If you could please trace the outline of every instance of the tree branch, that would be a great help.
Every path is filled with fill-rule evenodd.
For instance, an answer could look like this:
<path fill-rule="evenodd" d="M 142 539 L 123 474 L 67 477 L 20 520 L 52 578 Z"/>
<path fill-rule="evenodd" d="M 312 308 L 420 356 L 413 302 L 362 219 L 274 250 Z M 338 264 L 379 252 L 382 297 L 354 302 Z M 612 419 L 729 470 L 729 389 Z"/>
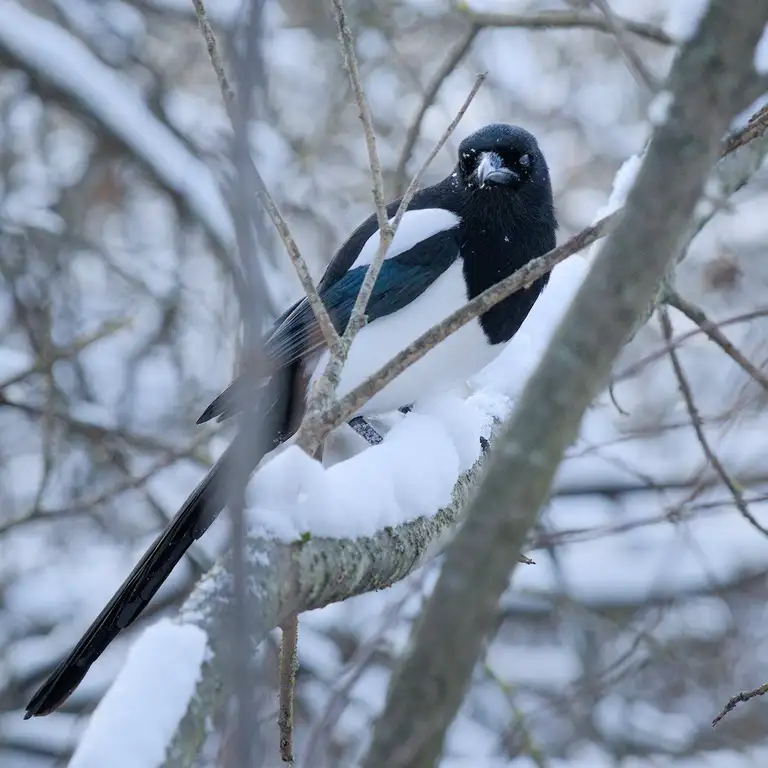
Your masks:
<path fill-rule="evenodd" d="M 515 14 L 465 11 L 468 18 L 479 27 L 520 28 L 535 30 L 584 28 L 590 28 L 600 32 L 611 33 L 611 27 L 603 14 L 590 11 L 577 11 L 545 11 L 533 14 Z M 676 41 L 660 28 L 651 24 L 626 19 L 614 14 L 615 20 L 628 32 L 651 41 L 666 45 L 673 45 Z"/>
<path fill-rule="evenodd" d="M 726 336 L 716 323 L 712 321 L 700 307 L 687 300 L 675 291 L 670 289 L 665 294 L 666 303 L 680 312 L 699 327 L 702 332 L 750 376 L 764 391 L 768 392 L 768 376 L 748 359 Z M 670 342 L 669 348 L 674 349 Z"/>
<path fill-rule="evenodd" d="M 680 360 L 676 349 L 671 345 L 672 335 L 672 328 L 666 308 L 662 308 L 660 314 L 663 335 L 666 343 L 671 364 L 696 437 L 708 462 L 714 471 L 729 491 L 736 507 L 744 518 L 757 530 L 764 536 L 768 536 L 768 531 L 751 513 L 740 487 L 731 476 L 710 445 L 705 433 L 701 417 L 696 406 L 691 387 Z"/>
<path fill-rule="evenodd" d="M 249 152 L 249 171 L 255 183 L 257 194 L 282 241 L 304 290 L 306 296 L 320 327 L 326 344 L 331 347 L 337 342 L 339 337 L 314 283 L 306 263 L 301 254 L 287 222 L 281 214 Z M 203 35 L 213 68 L 216 74 L 223 100 L 234 131 L 237 121 L 237 106 L 234 92 L 230 85 L 224 64 L 220 54 L 216 38 L 207 16 L 204 0 L 192 0 L 200 29 Z"/>
<path fill-rule="evenodd" d="M 478 26 L 473 25 L 451 51 L 428 85 L 419 108 L 407 131 L 403 147 L 396 168 L 394 185 L 396 195 L 402 194 L 405 188 L 407 177 L 407 166 L 413 154 L 413 150 L 420 135 L 422 122 L 427 111 L 435 102 L 438 93 L 445 81 L 453 72 L 469 51 L 480 29 Z"/>

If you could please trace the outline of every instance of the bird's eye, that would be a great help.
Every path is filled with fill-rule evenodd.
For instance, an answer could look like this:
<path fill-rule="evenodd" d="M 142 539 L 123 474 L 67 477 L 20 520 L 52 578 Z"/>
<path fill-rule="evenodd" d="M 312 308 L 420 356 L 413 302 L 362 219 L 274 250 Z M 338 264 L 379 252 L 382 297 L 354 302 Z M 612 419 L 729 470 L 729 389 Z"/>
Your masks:
<path fill-rule="evenodd" d="M 527 153 L 520 156 L 518 160 L 519 165 L 523 167 L 523 168 L 527 168 L 530 164 L 530 157 Z"/>

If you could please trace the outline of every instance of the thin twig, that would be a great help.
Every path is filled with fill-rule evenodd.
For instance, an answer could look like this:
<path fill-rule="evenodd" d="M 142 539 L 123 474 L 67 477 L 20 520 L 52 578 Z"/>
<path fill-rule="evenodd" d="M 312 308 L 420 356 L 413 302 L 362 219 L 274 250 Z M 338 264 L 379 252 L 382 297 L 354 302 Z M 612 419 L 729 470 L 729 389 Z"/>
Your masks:
<path fill-rule="evenodd" d="M 697 325 L 708 338 L 717 345 L 758 384 L 768 393 L 768 376 L 751 362 L 744 354 L 739 351 L 720 329 L 704 312 L 701 308 L 685 299 L 676 291 L 669 289 L 665 294 L 666 303 L 676 309 Z"/>
<path fill-rule="evenodd" d="M 627 39 L 626 33 L 628 32 L 625 22 L 616 15 L 607 0 L 592 0 L 593 4 L 597 6 L 604 18 L 607 26 L 614 38 L 617 46 L 626 63 L 628 68 L 638 82 L 643 85 L 653 94 L 658 91 L 659 85 L 656 79 L 648 70 L 641 58 Z"/>
<path fill-rule="evenodd" d="M 587 11 L 546 11 L 533 14 L 511 14 L 487 12 L 487 13 L 467 11 L 467 15 L 472 22 L 480 27 L 521 28 L 537 30 L 576 28 L 588 28 L 607 33 L 611 31 L 604 16 L 600 14 Z M 677 42 L 660 28 L 651 24 L 631 20 L 620 17 L 616 17 L 627 31 L 639 37 L 665 45 L 673 45 Z"/>
<path fill-rule="evenodd" d="M 294 765 L 293 746 L 294 690 L 295 680 L 298 669 L 297 655 L 298 635 L 298 615 L 294 614 L 281 625 L 282 633 L 279 670 L 280 690 L 280 700 L 278 721 L 281 759 L 290 765 Z"/>
<path fill-rule="evenodd" d="M 299 250 L 295 240 L 285 219 L 280 212 L 252 158 L 249 156 L 250 170 L 256 185 L 259 198 L 281 239 L 295 269 L 313 312 L 321 329 L 325 343 L 331 348 L 338 340 L 339 336 L 317 290 L 306 263 Z M 230 85 L 214 33 L 206 14 L 204 0 L 192 0 L 213 68 L 216 74 L 220 89 L 227 113 L 234 128 L 237 108 L 234 92 Z"/>
<path fill-rule="evenodd" d="M 192 0 L 200 28 L 205 40 L 208 53 L 228 112 L 234 109 L 235 101 L 235 94 L 230 85 L 222 59 L 219 53 L 217 41 L 211 25 L 208 19 L 206 8 L 203 0 Z"/>
<path fill-rule="evenodd" d="M 678 356 L 677 351 L 671 344 L 673 331 L 666 307 L 662 306 L 659 312 L 664 339 L 667 345 L 668 354 L 694 431 L 709 464 L 731 493 L 736 507 L 744 518 L 755 528 L 764 535 L 768 537 L 768 530 L 759 523 L 749 510 L 740 487 L 732 478 L 710 445 L 705 434 L 701 417 L 698 411 L 689 382 Z"/>
<path fill-rule="evenodd" d="M 68 345 L 59 347 L 52 345 L 46 351 L 46 359 L 39 359 L 26 369 L 10 376 L 0 383 L 0 391 L 31 376 L 48 370 L 53 363 L 59 360 L 73 358 L 89 346 L 131 325 L 133 319 L 127 318 L 107 321 L 93 333 L 75 341 Z"/>
<path fill-rule="evenodd" d="M 404 190 L 406 183 L 407 166 L 412 156 L 415 145 L 419 137 L 423 120 L 427 111 L 434 103 L 438 93 L 444 82 L 454 71 L 461 61 L 466 55 L 480 30 L 480 26 L 472 25 L 459 42 L 451 51 L 428 85 L 417 113 L 407 130 L 404 145 L 396 168 L 394 185 L 396 194 L 400 195 Z"/>
<path fill-rule="evenodd" d="M 389 232 L 391 237 L 391 228 L 387 218 L 383 179 L 380 162 L 377 149 L 372 117 L 362 84 L 352 34 L 348 25 L 342 0 L 333 0 L 333 4 L 345 66 L 347 70 L 355 99 L 359 112 L 359 117 L 363 125 L 372 177 L 372 190 L 379 228 L 382 238 Z"/>
<path fill-rule="evenodd" d="M 408 601 L 423 588 L 425 577 L 429 569 L 423 569 L 401 598 L 390 605 L 381 620 L 377 629 L 365 642 L 359 645 L 336 684 L 331 691 L 321 717 L 316 721 L 307 737 L 302 766 L 321 766 L 321 761 L 319 753 L 324 739 L 328 739 L 340 717 L 345 703 L 349 700 L 349 694 L 353 687 L 368 667 L 380 647 L 386 631 L 391 628 Z"/>
<path fill-rule="evenodd" d="M 349 345 L 364 321 L 364 313 L 385 256 L 394 236 L 394 230 L 388 219 L 384 195 L 383 179 L 370 109 L 362 85 L 351 31 L 348 25 L 342 0 L 333 0 L 333 4 L 344 60 L 363 127 L 372 178 L 372 190 L 380 237 L 380 243 L 378 251 L 368 267 L 363 283 L 359 291 L 344 334 L 344 341 Z"/>
<path fill-rule="evenodd" d="M 716 726 L 721 720 L 735 708 L 737 704 L 746 702 L 753 698 L 765 695 L 768 691 L 768 682 L 756 688 L 749 691 L 744 691 L 737 694 L 730 698 L 726 704 L 716 717 L 712 720 L 712 727 Z"/>
<path fill-rule="evenodd" d="M 666 348 L 648 354 L 622 370 L 613 377 L 615 382 L 632 378 L 644 368 L 654 362 L 666 356 L 667 352 Z M 745 323 L 768 316 L 768 307 L 733 316 L 718 322 L 717 326 L 721 328 L 729 325 Z M 704 333 L 701 327 L 681 334 L 673 340 L 672 346 L 679 347 L 687 340 Z"/>
<path fill-rule="evenodd" d="M 755 139 L 762 137 L 768 128 L 768 103 L 750 118 L 746 126 L 742 129 L 727 137 L 723 142 L 721 156 L 724 156 Z"/>
<path fill-rule="evenodd" d="M 452 134 L 487 77 L 487 73 L 481 73 L 476 76 L 474 84 L 456 115 L 432 149 L 411 181 L 402 198 L 392 223 L 393 231 L 396 230 L 413 196 L 419 187 L 424 174 L 444 145 Z"/>

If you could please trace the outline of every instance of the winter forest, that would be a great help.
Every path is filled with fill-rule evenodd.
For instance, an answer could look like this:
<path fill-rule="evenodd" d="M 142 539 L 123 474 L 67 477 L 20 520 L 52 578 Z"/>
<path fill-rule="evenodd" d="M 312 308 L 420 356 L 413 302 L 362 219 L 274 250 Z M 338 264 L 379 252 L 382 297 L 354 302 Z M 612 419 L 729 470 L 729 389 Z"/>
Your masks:
<path fill-rule="evenodd" d="M 768 765 L 768 176 L 768 3 L 745 0 L 0 0 L 0 764 L 5 768 L 627 768 L 747 768 Z M 470 303 L 462 323 L 551 271 L 551 278 L 519 330 L 494 360 L 461 386 L 366 420 L 378 443 L 346 425 L 366 398 L 456 328 L 419 342 L 356 396 L 335 392 L 347 351 L 364 342 L 365 318 L 353 308 L 348 331 L 337 335 L 314 290 L 330 260 L 358 224 L 375 213 L 383 234 L 371 240 L 369 279 L 383 264 L 398 232 L 382 205 L 450 176 L 463 139 L 489 123 L 509 123 L 533 133 L 550 169 L 558 245 Z M 124 628 L 55 711 L 24 719 L 30 702 L 233 439 L 225 510 L 185 554 L 140 616 Z M 262 370 L 264 333 L 308 291 L 332 371 L 313 384 L 296 434 L 254 469 L 247 460 L 264 436 L 256 406 L 238 418 L 195 422 L 238 372 Z M 251 376 L 248 393 L 269 389 Z"/>

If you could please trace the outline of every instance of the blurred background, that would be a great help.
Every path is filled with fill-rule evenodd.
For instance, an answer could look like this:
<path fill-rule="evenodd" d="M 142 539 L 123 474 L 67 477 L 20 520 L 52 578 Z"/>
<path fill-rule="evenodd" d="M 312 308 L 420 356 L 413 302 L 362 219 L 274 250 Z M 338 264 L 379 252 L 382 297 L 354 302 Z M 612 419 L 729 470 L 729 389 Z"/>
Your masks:
<path fill-rule="evenodd" d="M 114 644 L 59 713 L 30 722 L 20 719 L 30 694 L 82 632 L 225 444 L 231 426 L 195 428 L 198 414 L 229 380 L 237 357 L 239 310 L 233 286 L 231 200 L 230 127 L 190 0 L 1 0 L 0 5 L 0 765 L 24 768 L 65 765 L 93 710 L 119 668 L 131 639 L 156 616 L 173 611 L 226 542 L 226 525 L 220 523 L 183 563 L 129 636 Z M 502 606 L 498 629 L 450 736 L 444 766 L 515 766 L 760 766 L 768 764 L 767 703 L 755 698 L 712 730 L 710 721 L 731 695 L 768 679 L 768 539 L 746 520 L 740 505 L 768 526 L 767 391 L 676 310 L 670 310 L 681 360 L 705 437 L 729 477 L 731 489 L 708 461 L 672 368 L 656 316 L 638 333 L 616 365 L 613 389 L 592 406 L 528 552 L 537 565 L 518 568 Z M 665 76 L 680 36 L 701 5 L 687 0 L 611 0 L 607 11 L 622 25 L 622 47 L 605 23 L 553 29 L 514 26 L 512 14 L 533 17 L 547 10 L 605 21 L 605 3 L 513 0 L 455 4 L 446 0 L 347 0 L 389 195 L 402 191 L 466 96 L 478 71 L 489 77 L 424 181 L 430 184 L 449 172 L 461 137 L 489 121 L 518 123 L 536 134 L 551 168 L 562 241 L 592 221 L 608 199 L 618 166 L 645 145 L 653 81 Z M 312 0 L 265 0 L 261 35 L 266 76 L 248 138 L 255 161 L 317 277 L 347 233 L 372 211 L 370 176 L 361 128 L 342 63 L 329 3 Z M 385 592 L 368 595 L 302 617 L 297 690 L 297 752 L 311 748 L 310 766 L 352 766 L 385 695 L 389 674 L 435 574 L 433 566 Z M 758 370 L 768 361 L 768 176 L 763 169 L 697 237 L 676 276 L 679 294 L 706 312 Z M 274 316 L 301 294 L 292 267 L 276 240 L 263 250 Z M 207 0 L 208 14 L 224 46 L 235 41 L 244 16 L 241 0 Z"/>

